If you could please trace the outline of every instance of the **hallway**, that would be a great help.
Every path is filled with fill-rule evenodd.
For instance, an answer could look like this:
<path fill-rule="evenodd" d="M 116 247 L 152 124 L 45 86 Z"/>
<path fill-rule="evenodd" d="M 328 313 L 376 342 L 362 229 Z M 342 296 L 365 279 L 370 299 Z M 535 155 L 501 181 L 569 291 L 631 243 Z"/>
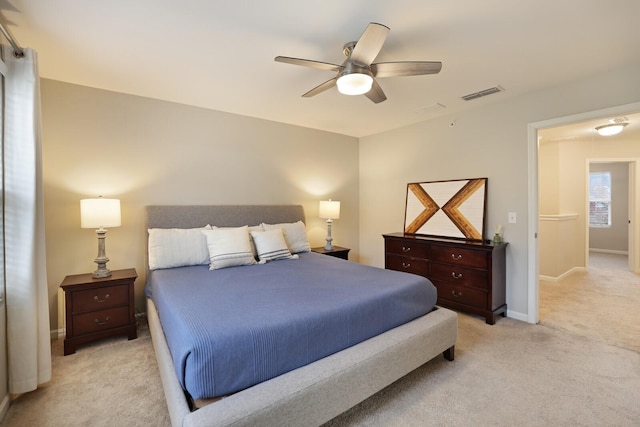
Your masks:
<path fill-rule="evenodd" d="M 590 252 L 590 266 L 588 272 L 575 273 L 559 282 L 540 281 L 540 323 L 544 325 L 617 346 L 633 350 L 640 353 L 640 275 L 627 270 L 627 256 L 603 253 Z"/>

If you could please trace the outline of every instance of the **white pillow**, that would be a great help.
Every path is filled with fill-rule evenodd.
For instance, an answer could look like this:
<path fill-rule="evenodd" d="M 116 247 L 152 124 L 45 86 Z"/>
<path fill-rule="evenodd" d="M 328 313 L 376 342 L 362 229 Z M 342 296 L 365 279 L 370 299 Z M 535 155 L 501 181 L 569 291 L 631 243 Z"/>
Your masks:
<path fill-rule="evenodd" d="M 251 231 L 250 233 L 253 239 L 261 264 L 271 261 L 283 259 L 297 259 L 298 255 L 292 255 L 287 246 L 282 229 L 280 228 L 264 231 Z"/>
<path fill-rule="evenodd" d="M 293 223 L 268 224 L 264 223 L 262 225 L 265 230 L 269 230 L 279 228 L 283 228 L 286 243 L 291 253 L 310 252 L 310 246 L 307 237 L 305 225 L 302 221 L 298 221 Z"/>
<path fill-rule="evenodd" d="M 250 233 L 253 231 L 262 231 L 264 230 L 262 226 L 262 224 L 254 226 L 248 226 L 248 232 Z M 250 239 L 252 253 L 253 253 L 255 259 L 258 259 L 258 254 L 253 239 Z M 221 228 L 229 228 L 227 227 L 222 227 L 213 226 L 210 228 L 214 229 Z M 232 228 L 234 227 L 229 227 Z"/>
<path fill-rule="evenodd" d="M 242 227 L 228 228 L 219 228 L 201 231 L 206 237 L 209 255 L 210 270 L 214 270 L 229 267 L 255 264 L 256 261 L 251 250 L 250 238 L 247 225 Z"/>
<path fill-rule="evenodd" d="M 208 225 L 203 228 L 183 229 L 179 229 L 175 228 L 167 229 L 154 228 L 148 229 L 148 261 L 150 270 L 169 268 L 193 265 L 206 265 L 209 261 L 209 254 L 206 239 L 202 234 L 202 230 L 212 228 Z"/>

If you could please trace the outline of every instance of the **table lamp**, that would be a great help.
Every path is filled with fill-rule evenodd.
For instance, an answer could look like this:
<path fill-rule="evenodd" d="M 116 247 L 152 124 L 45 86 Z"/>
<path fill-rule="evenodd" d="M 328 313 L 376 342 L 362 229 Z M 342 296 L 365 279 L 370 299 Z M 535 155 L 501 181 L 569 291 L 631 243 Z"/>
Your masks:
<path fill-rule="evenodd" d="M 319 217 L 327 220 L 327 231 L 326 244 L 324 248 L 326 250 L 333 250 L 331 231 L 332 223 L 334 219 L 339 219 L 340 215 L 340 202 L 329 199 L 328 201 L 320 201 L 319 208 Z"/>
<path fill-rule="evenodd" d="M 111 276 L 111 271 L 105 267 L 109 260 L 106 256 L 105 247 L 106 228 L 121 226 L 121 220 L 120 199 L 108 199 L 100 197 L 101 198 L 83 199 L 80 201 L 81 213 L 81 228 L 95 228 L 98 240 L 98 254 L 94 261 L 98 266 L 91 276 L 95 278 L 102 278 Z"/>

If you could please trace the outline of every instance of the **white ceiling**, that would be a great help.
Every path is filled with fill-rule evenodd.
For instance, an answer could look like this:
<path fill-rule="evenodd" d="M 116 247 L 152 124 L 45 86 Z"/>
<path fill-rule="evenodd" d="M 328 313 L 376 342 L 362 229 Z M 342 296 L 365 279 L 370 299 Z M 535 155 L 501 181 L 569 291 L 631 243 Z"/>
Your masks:
<path fill-rule="evenodd" d="M 538 131 L 538 138 L 540 143 L 553 142 L 560 142 L 577 140 L 596 141 L 606 141 L 619 140 L 633 138 L 640 141 L 640 112 L 635 114 L 618 115 L 591 120 L 587 120 L 576 123 L 568 124 Z M 602 136 L 597 133 L 596 127 L 613 123 L 617 121 L 627 123 L 627 125 L 620 134 L 612 136 Z"/>
<path fill-rule="evenodd" d="M 20 44 L 38 51 L 41 76 L 45 78 L 197 106 L 360 137 L 385 131 L 441 115 L 459 112 L 640 62 L 640 1 L 636 0 L 326 0 L 322 1 L 280 0 L 179 0 L 120 0 L 98 1 L 74 0 L 0 0 L 0 11 Z M 427 60 L 443 61 L 442 71 L 436 75 L 388 78 L 378 80 L 389 100 L 376 105 L 363 96 L 351 97 L 339 94 L 335 88 L 311 98 L 300 98 L 303 93 L 334 76 L 331 72 L 274 62 L 274 56 L 283 55 L 341 64 L 343 44 L 357 39 L 370 21 L 387 25 L 392 29 L 376 61 Z M 459 97 L 500 84 L 505 92 L 466 102 Z M 447 107 L 435 111 L 427 108 L 437 102 Z"/>

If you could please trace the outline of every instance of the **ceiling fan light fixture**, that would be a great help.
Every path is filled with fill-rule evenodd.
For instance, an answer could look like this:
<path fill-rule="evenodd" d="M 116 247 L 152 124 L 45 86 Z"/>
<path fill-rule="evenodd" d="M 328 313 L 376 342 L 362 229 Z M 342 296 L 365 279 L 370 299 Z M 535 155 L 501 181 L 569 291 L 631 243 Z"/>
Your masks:
<path fill-rule="evenodd" d="M 370 75 L 362 73 L 351 73 L 347 74 L 344 74 L 339 77 L 336 82 L 339 92 L 346 95 L 361 95 L 370 91 L 373 83 L 373 79 Z"/>
<path fill-rule="evenodd" d="M 599 135 L 604 136 L 610 136 L 615 135 L 621 132 L 628 123 L 612 123 L 605 125 L 599 126 L 595 128 Z"/>

